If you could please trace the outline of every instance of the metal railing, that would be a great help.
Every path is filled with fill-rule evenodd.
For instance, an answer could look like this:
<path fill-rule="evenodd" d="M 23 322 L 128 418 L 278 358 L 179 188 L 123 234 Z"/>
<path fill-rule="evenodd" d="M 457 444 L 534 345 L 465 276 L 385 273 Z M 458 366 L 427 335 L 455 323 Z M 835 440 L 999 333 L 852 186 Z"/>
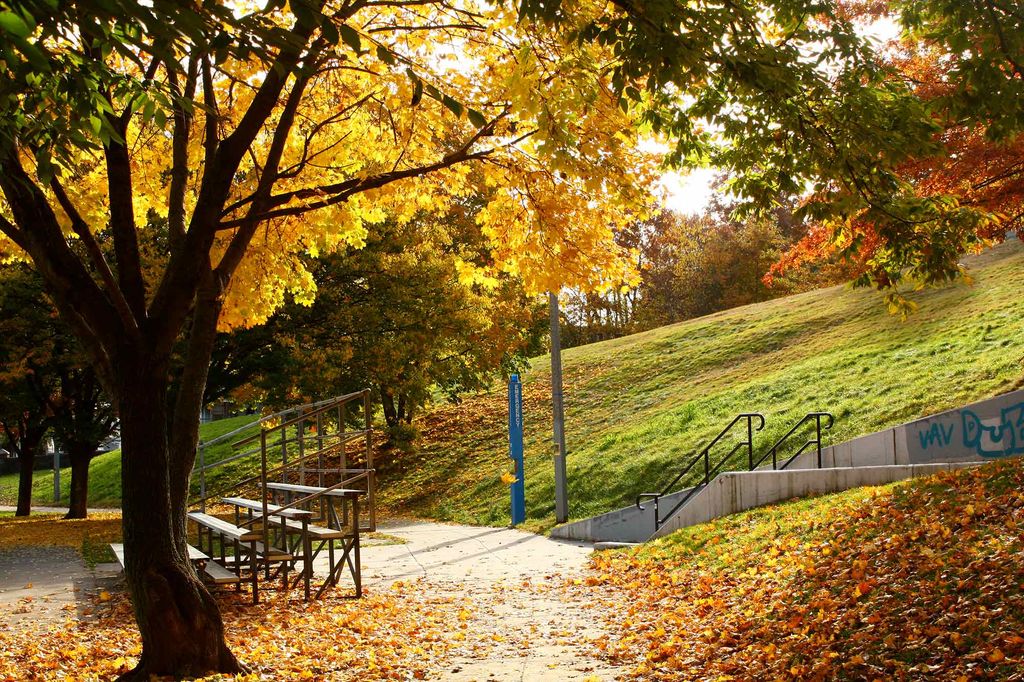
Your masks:
<path fill-rule="evenodd" d="M 658 493 L 642 493 L 636 496 L 636 507 L 641 510 L 645 509 L 641 503 L 645 498 L 652 499 L 654 503 L 655 529 L 659 528 L 663 522 L 672 516 L 697 492 L 711 481 L 725 463 L 731 459 L 733 455 L 743 447 L 747 448 L 749 462 L 753 462 L 753 432 L 762 430 L 765 425 L 765 418 L 759 413 L 743 413 L 738 415 L 705 447 L 699 452 L 675 478 Z M 703 463 L 703 482 L 691 488 L 672 508 L 663 518 L 660 512 L 660 499 L 670 493 L 699 463 Z M 712 467 L 710 461 L 710 452 L 741 420 L 745 420 L 746 424 L 745 440 L 737 442 L 729 452 Z M 753 421 L 758 420 L 759 424 L 754 428 Z"/>
<path fill-rule="evenodd" d="M 825 429 L 831 429 L 834 423 L 834 416 L 827 412 L 813 412 L 806 415 L 799 421 L 785 434 L 774 443 L 756 462 L 750 461 L 750 472 L 762 465 L 770 455 L 773 470 L 784 470 L 809 447 L 815 446 L 817 454 L 817 468 L 822 468 L 822 419 L 826 417 L 828 421 Z M 781 466 L 778 465 L 778 450 L 784 443 L 806 423 L 814 419 L 815 427 L 814 431 L 815 437 L 806 441 L 795 453 L 783 462 Z"/>
<path fill-rule="evenodd" d="M 817 454 L 817 468 L 822 468 L 822 419 L 828 419 L 823 429 L 830 430 L 834 423 L 834 416 L 827 412 L 813 412 L 807 414 L 755 461 L 753 441 L 753 432 L 763 430 L 766 419 L 759 413 L 744 413 L 737 416 L 659 493 L 642 493 L 636 496 L 635 506 L 642 511 L 646 508 L 642 505 L 643 499 L 651 499 L 654 503 L 655 531 L 659 528 L 696 494 L 706 486 L 737 451 L 746 445 L 748 472 L 759 468 L 770 456 L 773 470 L 784 470 L 811 446 L 815 447 Z M 664 517 L 660 510 L 660 501 L 691 473 L 699 463 L 703 463 L 703 477 L 697 484 L 692 486 Z M 710 450 L 742 420 L 746 420 L 746 439 L 737 443 L 713 468 L 710 463 Z M 779 450 L 805 423 L 814 422 L 814 437 L 809 439 L 792 455 L 779 464 Z M 759 419 L 759 425 L 754 427 L 752 422 Z"/>
<path fill-rule="evenodd" d="M 207 502 L 227 492 L 254 483 L 259 484 L 259 497 L 264 506 L 262 517 L 267 515 L 267 482 L 271 476 L 280 476 L 281 482 L 287 482 L 289 476 L 296 476 L 299 484 L 308 485 L 307 473 L 316 473 L 316 486 L 333 490 L 348 484 L 364 483 L 367 496 L 367 526 L 361 530 L 375 530 L 375 483 L 372 446 L 372 408 L 369 389 L 330 399 L 287 409 L 264 417 L 200 445 L 195 470 L 199 478 L 199 498 L 196 502 L 204 512 Z M 259 453 L 259 472 L 240 481 L 232 481 L 212 494 L 208 489 L 206 472 Z M 234 454 L 209 464 L 205 462 L 205 449 L 214 444 L 221 443 L 252 429 L 259 426 L 258 432 L 231 444 Z M 348 430 L 349 404 L 362 402 L 363 429 Z M 362 459 L 359 468 L 349 467 L 349 442 L 363 440 L 357 459 Z M 325 486 L 325 477 L 337 473 L 339 480 Z M 245 449 L 248 444 L 257 443 L 256 447 Z M 335 459 L 337 466 L 327 466 Z M 311 426 L 314 433 L 306 433 Z M 315 466 L 306 466 L 315 461 Z"/>
<path fill-rule="evenodd" d="M 235 453 L 227 457 L 208 464 L 206 460 L 206 453 L 210 447 L 227 441 L 256 427 L 278 419 L 292 419 L 291 415 L 297 415 L 305 411 L 312 411 L 350 396 L 337 397 L 293 407 L 263 416 L 238 428 L 207 441 L 199 441 L 197 448 L 197 457 L 193 470 L 193 475 L 198 474 L 200 487 L 199 496 L 200 505 L 214 495 L 207 495 L 206 472 L 223 466 L 230 463 L 253 455 L 261 451 L 258 446 L 249 450 Z M 233 444 L 236 448 L 239 443 Z"/>

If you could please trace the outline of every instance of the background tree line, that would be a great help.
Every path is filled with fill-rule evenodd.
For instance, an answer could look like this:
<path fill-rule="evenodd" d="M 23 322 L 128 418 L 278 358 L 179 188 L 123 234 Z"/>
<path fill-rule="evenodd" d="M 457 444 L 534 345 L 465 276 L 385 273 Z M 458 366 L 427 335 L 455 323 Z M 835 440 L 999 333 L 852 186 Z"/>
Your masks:
<path fill-rule="evenodd" d="M 766 277 L 781 258 L 805 239 L 809 228 L 795 217 L 792 206 L 780 207 L 771 216 L 740 219 L 733 217 L 734 206 L 716 197 L 706 212 L 695 216 L 663 211 L 646 221 L 637 223 L 617 235 L 620 245 L 633 251 L 640 278 L 638 286 L 617 288 L 604 293 L 569 291 L 563 311 L 563 344 L 569 347 L 630 334 L 736 307 L 850 280 L 856 271 L 856 264 L 826 255 L 805 261 L 775 277 Z"/>

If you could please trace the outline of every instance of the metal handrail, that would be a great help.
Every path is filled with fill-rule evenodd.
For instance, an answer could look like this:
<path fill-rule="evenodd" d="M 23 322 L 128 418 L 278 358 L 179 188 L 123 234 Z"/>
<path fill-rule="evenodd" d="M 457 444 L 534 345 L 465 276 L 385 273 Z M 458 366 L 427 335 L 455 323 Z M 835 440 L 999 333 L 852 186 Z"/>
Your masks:
<path fill-rule="evenodd" d="M 197 460 L 193 467 L 194 473 L 198 473 L 200 481 L 199 504 L 205 510 L 205 502 L 214 496 L 206 494 L 206 472 L 262 451 L 261 459 L 265 459 L 267 434 L 280 430 L 282 435 L 282 443 L 299 441 L 300 447 L 307 439 L 306 434 L 298 434 L 296 439 L 287 439 L 287 428 L 314 417 L 319 424 L 319 415 L 342 407 L 361 397 L 365 402 L 369 393 L 368 389 L 280 411 L 263 417 L 237 429 L 205 442 L 200 442 L 197 447 Z M 207 447 L 224 441 L 254 427 L 260 426 L 266 422 L 275 418 L 294 413 L 298 416 L 269 428 L 259 428 L 257 433 L 233 443 L 233 449 L 260 439 L 260 447 L 248 451 L 235 454 L 209 464 L 205 462 L 205 451 Z M 322 441 L 337 438 L 342 441 L 338 434 L 323 435 L 319 434 L 307 438 L 318 438 Z M 262 466 L 267 466 L 263 461 Z"/>
<path fill-rule="evenodd" d="M 656 530 L 694 495 L 702 485 L 707 485 L 713 477 L 721 468 L 741 447 L 746 446 L 748 451 L 748 462 L 753 462 L 753 432 L 762 430 L 765 425 L 765 417 L 759 413 L 741 413 L 734 418 L 712 441 L 699 452 L 660 493 L 642 493 L 637 495 L 635 505 L 641 512 L 645 509 L 642 503 L 644 498 L 653 499 L 655 511 L 655 526 Z M 690 489 L 678 503 L 663 518 L 660 513 L 660 498 L 668 494 L 700 462 L 704 463 L 703 483 Z M 710 450 L 724 437 L 728 434 L 737 423 L 746 419 L 746 440 L 738 442 L 713 468 L 710 464 Z M 752 426 L 754 418 L 760 421 L 757 427 Z"/>
<path fill-rule="evenodd" d="M 271 414 L 265 415 L 234 430 L 216 437 L 208 441 L 200 441 L 198 446 L 207 447 L 228 439 L 251 428 L 254 426 L 292 412 L 305 410 L 311 408 L 315 409 L 341 399 L 349 397 L 349 395 L 345 395 L 327 399 L 299 406 L 287 408 Z"/>
<path fill-rule="evenodd" d="M 754 470 L 762 464 L 770 456 L 772 460 L 772 470 L 784 470 L 810 446 L 816 446 L 817 456 L 817 468 L 822 468 L 822 419 L 826 417 L 828 421 L 825 429 L 830 430 L 834 424 L 834 416 L 827 412 L 813 412 L 807 414 L 799 421 L 785 434 L 780 438 L 755 462 L 751 460 L 750 471 Z M 782 444 L 807 422 L 813 419 L 815 423 L 815 437 L 806 441 L 799 449 L 779 467 L 777 458 L 778 450 Z"/>
<path fill-rule="evenodd" d="M 312 459 L 322 456 L 330 456 L 340 451 L 341 443 L 336 443 L 324 447 L 323 449 L 306 454 L 301 458 L 275 467 L 271 469 L 267 469 L 266 476 L 270 477 L 283 472 Z M 194 503 L 204 506 L 205 502 L 221 496 L 227 491 L 242 488 L 253 483 L 261 481 L 261 474 L 257 473 L 239 481 L 232 481 L 228 486 L 222 486 L 214 492 L 206 493 Z M 258 447 L 254 452 L 261 452 Z"/>
<path fill-rule="evenodd" d="M 302 412 L 296 417 L 284 422 L 262 430 L 263 434 L 275 431 L 285 429 L 300 422 L 308 420 L 316 415 L 330 411 L 335 408 L 353 401 L 358 398 L 363 398 L 368 391 L 367 389 L 356 393 L 348 394 L 334 398 L 328 401 L 323 402 L 314 409 L 308 412 Z M 237 447 L 259 439 L 262 435 L 258 433 L 233 443 L 233 447 Z M 294 408 L 288 411 L 293 411 L 299 408 Z"/>

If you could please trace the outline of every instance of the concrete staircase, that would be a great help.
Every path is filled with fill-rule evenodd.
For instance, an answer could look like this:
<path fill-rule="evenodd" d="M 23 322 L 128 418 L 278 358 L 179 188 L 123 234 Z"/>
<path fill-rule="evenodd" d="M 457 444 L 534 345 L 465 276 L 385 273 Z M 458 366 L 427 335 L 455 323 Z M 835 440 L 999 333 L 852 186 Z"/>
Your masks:
<path fill-rule="evenodd" d="M 607 544 L 644 542 L 670 533 L 678 529 L 749 509 L 798 497 L 840 491 L 861 486 L 883 484 L 979 464 L 992 459 L 1024 454 L 1024 390 L 1019 390 L 821 449 L 820 460 L 816 449 L 798 455 L 781 470 L 763 467 L 750 471 L 723 471 L 694 493 L 685 504 L 656 527 L 653 504 L 634 505 L 556 527 L 551 533 L 551 537 Z M 691 491 L 689 487 L 661 496 L 661 509 L 671 509 Z"/>

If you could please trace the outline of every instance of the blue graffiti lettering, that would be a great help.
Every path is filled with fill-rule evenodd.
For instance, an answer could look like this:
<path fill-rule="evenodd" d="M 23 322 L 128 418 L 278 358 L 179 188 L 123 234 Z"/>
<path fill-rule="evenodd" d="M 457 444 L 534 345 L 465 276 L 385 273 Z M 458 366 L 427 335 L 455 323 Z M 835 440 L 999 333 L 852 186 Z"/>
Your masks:
<path fill-rule="evenodd" d="M 933 445 L 937 445 L 944 448 L 950 444 L 955 424 L 950 424 L 948 430 L 940 423 L 935 423 L 927 430 L 923 431 L 919 431 L 918 435 L 921 443 L 922 450 L 926 450 Z"/>
<path fill-rule="evenodd" d="M 965 409 L 961 411 L 962 418 L 964 446 L 975 450 L 978 455 L 988 458 L 1004 457 L 1017 454 L 1024 454 L 1024 401 L 1008 408 L 1003 408 L 998 424 L 985 424 L 973 411 Z"/>

